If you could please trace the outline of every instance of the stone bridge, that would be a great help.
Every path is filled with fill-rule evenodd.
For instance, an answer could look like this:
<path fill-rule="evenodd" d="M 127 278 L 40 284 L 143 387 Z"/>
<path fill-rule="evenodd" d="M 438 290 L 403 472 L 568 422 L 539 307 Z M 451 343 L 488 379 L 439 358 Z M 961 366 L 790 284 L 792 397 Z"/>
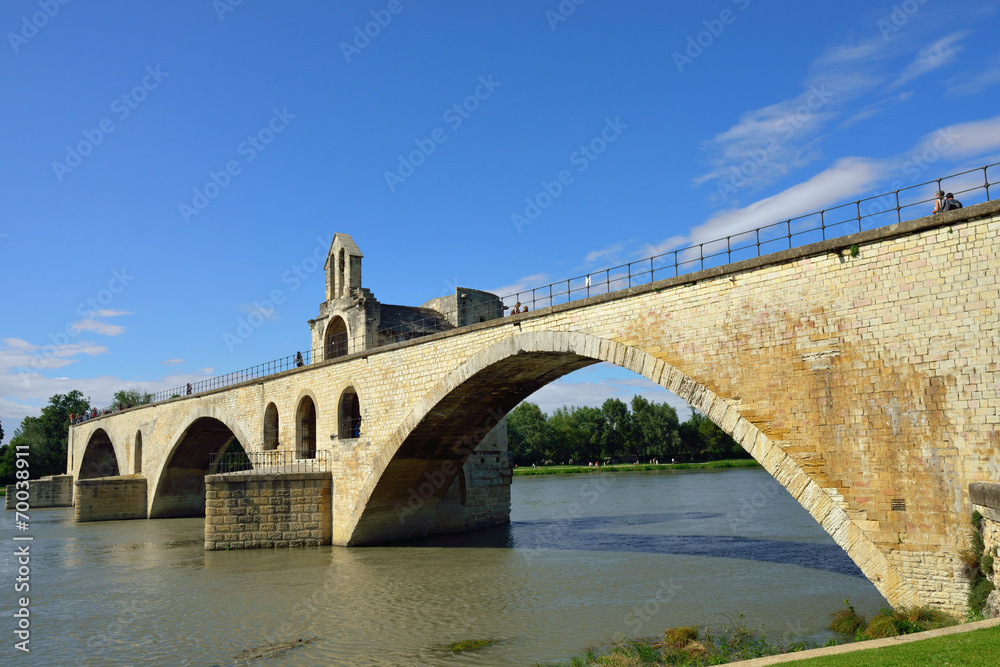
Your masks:
<path fill-rule="evenodd" d="M 330 495 L 330 543 L 360 545 L 424 536 L 440 521 L 439 510 L 472 459 L 509 467 L 505 452 L 481 441 L 504 427 L 507 412 L 539 388 L 571 372 L 602 361 L 626 368 L 676 393 L 731 435 L 816 519 L 893 605 L 931 604 L 954 612 L 964 609 L 967 586 L 958 556 L 969 534 L 969 483 L 1000 479 L 998 392 L 1000 352 L 997 258 L 1000 254 L 1000 202 L 987 203 L 645 285 L 365 350 L 234 386 L 128 410 L 71 427 L 68 470 L 81 484 L 96 477 L 146 481 L 146 504 L 140 515 L 151 518 L 203 514 L 208 453 L 220 451 L 234 436 L 249 453 L 274 448 L 327 458 Z M 345 432 L 344 406 L 356 400 L 361 432 Z"/>

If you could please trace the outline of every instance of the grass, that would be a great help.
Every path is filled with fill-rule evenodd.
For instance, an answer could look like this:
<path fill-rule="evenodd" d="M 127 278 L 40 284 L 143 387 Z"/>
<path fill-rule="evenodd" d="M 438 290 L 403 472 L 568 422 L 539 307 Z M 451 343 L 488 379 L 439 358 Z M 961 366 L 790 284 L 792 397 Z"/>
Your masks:
<path fill-rule="evenodd" d="M 702 633 L 695 627 L 683 627 L 667 630 L 662 641 L 631 639 L 615 643 L 604 649 L 596 648 L 588 650 L 585 654 L 575 657 L 568 663 L 570 667 L 586 667 L 607 666 L 612 667 L 677 666 L 691 666 L 714 665 L 772 655 L 783 654 L 813 648 L 817 645 L 811 642 L 782 643 L 769 641 L 763 630 L 755 631 L 747 628 L 742 614 L 733 620 L 731 632 L 716 635 L 707 629 Z"/>
<path fill-rule="evenodd" d="M 598 467 L 584 466 L 543 466 L 535 468 L 525 467 L 514 467 L 513 475 L 552 475 L 590 473 L 666 470 L 713 469 L 736 468 L 755 468 L 761 466 L 753 459 L 729 459 L 725 460 L 695 463 L 661 464 L 626 464 L 602 465 Z"/>
<path fill-rule="evenodd" d="M 845 608 L 833 613 L 830 629 L 843 635 L 852 636 L 858 641 L 896 636 L 956 625 L 958 621 L 944 612 L 926 607 L 912 607 L 884 608 L 869 622 L 862 616 L 856 613 L 849 601 L 845 600 Z"/>
<path fill-rule="evenodd" d="M 859 651 L 841 655 L 812 658 L 794 663 L 796 667 L 909 667 L 916 665 L 995 665 L 1000 651 L 1000 626 L 959 634 L 915 641 L 897 646 Z"/>

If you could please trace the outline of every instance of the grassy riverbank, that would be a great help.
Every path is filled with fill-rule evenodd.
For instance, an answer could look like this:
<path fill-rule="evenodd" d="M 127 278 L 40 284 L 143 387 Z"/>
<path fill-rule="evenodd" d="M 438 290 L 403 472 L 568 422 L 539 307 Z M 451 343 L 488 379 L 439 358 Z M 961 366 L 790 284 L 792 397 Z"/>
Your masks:
<path fill-rule="evenodd" d="M 513 468 L 513 475 L 551 475 L 608 472 L 625 472 L 659 470 L 719 469 L 730 468 L 753 468 L 761 466 L 753 459 L 726 459 L 728 460 L 671 464 L 623 464 L 594 466 L 573 466 L 565 465 L 543 466 L 534 468 L 522 466 Z"/>

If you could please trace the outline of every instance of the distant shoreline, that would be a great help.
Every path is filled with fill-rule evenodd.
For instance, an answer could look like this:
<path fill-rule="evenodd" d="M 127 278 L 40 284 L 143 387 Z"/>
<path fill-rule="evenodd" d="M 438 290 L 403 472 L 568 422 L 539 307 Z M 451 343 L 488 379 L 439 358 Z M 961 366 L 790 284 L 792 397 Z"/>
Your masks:
<path fill-rule="evenodd" d="M 621 464 L 594 466 L 540 466 L 534 468 L 523 466 L 513 468 L 513 475 L 547 475 L 614 472 L 660 471 L 703 469 L 748 468 L 756 468 L 761 466 L 755 459 L 727 459 L 727 460 L 670 464 Z"/>

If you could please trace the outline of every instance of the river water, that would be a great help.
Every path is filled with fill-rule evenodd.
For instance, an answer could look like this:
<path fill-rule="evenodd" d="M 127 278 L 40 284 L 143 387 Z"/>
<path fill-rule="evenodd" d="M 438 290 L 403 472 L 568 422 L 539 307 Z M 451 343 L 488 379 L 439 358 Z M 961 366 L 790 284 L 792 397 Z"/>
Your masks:
<path fill-rule="evenodd" d="M 13 511 L 0 515 L 0 581 L 3 632 L 2 664 L 47 665 L 247 665 L 245 651 L 305 638 L 312 642 L 248 663 L 264 665 L 528 665 L 566 660 L 593 645 L 623 636 L 653 636 L 674 625 L 708 624 L 722 630 L 741 612 L 750 626 L 764 626 L 770 637 L 826 639 L 829 616 L 848 597 L 860 613 L 872 614 L 886 602 L 848 557 L 767 473 L 759 469 L 514 477 L 510 526 L 386 547 L 204 552 L 202 518 L 73 524 L 71 509 L 33 510 L 30 514 L 30 546 L 30 654 L 20 654 L 13 647 L 16 572 Z M 498 643 L 478 651 L 452 655 L 444 646 L 468 639 L 493 639 Z"/>

